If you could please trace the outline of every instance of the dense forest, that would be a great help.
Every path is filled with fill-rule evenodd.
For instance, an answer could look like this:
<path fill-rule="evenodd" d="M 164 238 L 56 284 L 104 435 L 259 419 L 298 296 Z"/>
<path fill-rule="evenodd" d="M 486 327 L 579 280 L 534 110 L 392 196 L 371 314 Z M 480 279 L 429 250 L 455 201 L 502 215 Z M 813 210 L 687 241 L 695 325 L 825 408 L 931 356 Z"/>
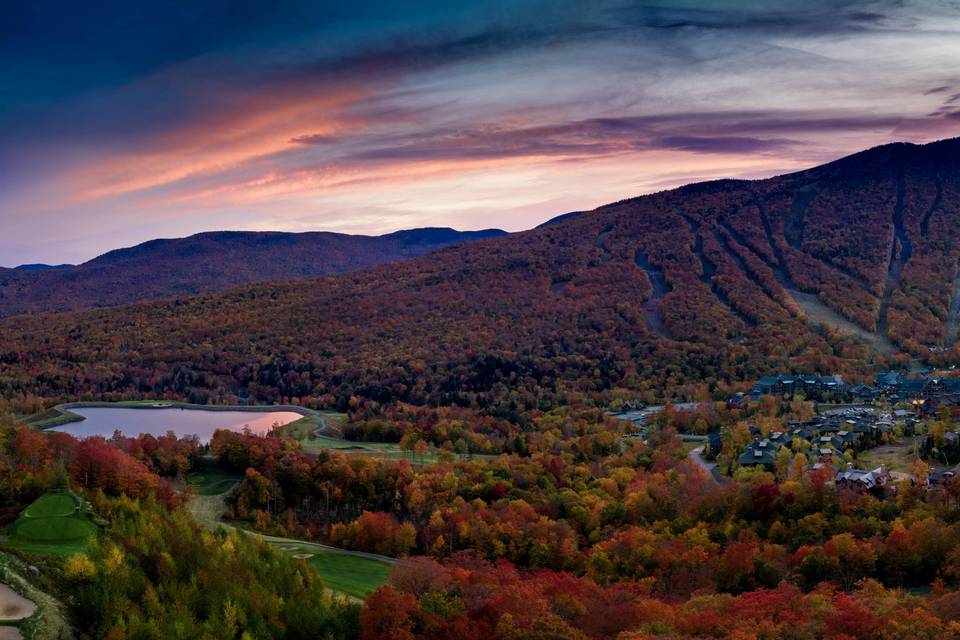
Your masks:
<path fill-rule="evenodd" d="M 357 636 L 359 606 L 331 598 L 319 576 L 306 566 L 247 535 L 202 529 L 183 508 L 185 497 L 171 482 L 195 465 L 201 451 L 195 438 L 153 437 L 78 440 L 66 434 L 13 425 L 7 416 L 0 415 L 0 517 L 6 521 L 47 491 L 62 492 L 68 487 L 88 498 L 98 526 L 93 540 L 87 541 L 82 552 L 65 557 L 28 555 L 31 562 L 40 564 L 36 584 L 66 605 L 74 632 L 81 638 L 164 640 L 170 638 L 353 638 Z"/>
<path fill-rule="evenodd" d="M 553 406 L 584 394 L 601 400 L 718 397 L 762 374 L 779 371 L 817 371 L 864 379 L 872 363 L 897 364 L 918 356 L 937 362 L 955 356 L 956 313 L 949 313 L 960 244 L 955 237 L 960 206 L 960 141 L 921 146 L 897 145 L 882 147 L 808 171 L 758 182 L 726 181 L 707 183 L 617 203 L 527 232 L 446 249 L 422 257 L 366 271 L 309 281 L 261 284 L 219 293 L 84 312 L 9 319 L 0 324 L 0 394 L 21 408 L 36 399 L 174 397 L 201 402 L 297 402 L 346 409 L 362 402 L 474 407 L 510 415 Z M 819 326 L 824 315 L 845 319 L 851 332 Z"/>
<path fill-rule="evenodd" d="M 98 536 L 84 552 L 45 562 L 38 584 L 63 600 L 81 637 L 138 638 L 448 638 L 646 640 L 680 638 L 885 640 L 960 637 L 960 482 L 930 489 L 922 461 L 884 494 L 834 485 L 834 471 L 785 446 L 767 471 L 738 468 L 736 456 L 751 439 L 813 416 L 811 403 L 773 399 L 729 404 L 722 400 L 763 374 L 783 371 L 841 373 L 851 381 L 872 378 L 877 367 L 955 357 L 954 268 L 959 257 L 953 227 L 960 205 L 960 142 L 933 145 L 884 147 L 802 173 L 757 182 L 727 181 L 702 184 L 609 205 L 520 234 L 443 249 L 428 255 L 359 272 L 102 309 L 11 318 L 0 322 L 0 417 L 0 515 L 9 522 L 43 492 L 69 487 L 83 496 L 98 519 Z M 208 445 L 172 435 L 84 439 L 18 426 L 14 415 L 39 414 L 61 400 L 185 399 L 199 403 L 282 403 L 346 411 L 341 434 L 356 441 L 398 443 L 403 460 L 307 447 L 316 432 L 297 440 L 281 427 L 266 435 L 219 430 Z M 209 463 L 238 482 L 223 499 L 226 521 L 243 529 L 399 558 L 386 584 L 361 605 L 332 597 L 309 564 L 276 553 L 250 536 L 201 528 L 183 509 L 193 499 L 184 475 Z M 663 408 L 642 439 L 604 409 L 627 401 L 710 400 L 691 409 Z M 677 433 L 722 432 L 724 477 L 709 472 L 690 455 Z M 954 416 L 944 416 L 932 437 L 943 439 Z M 844 318 L 839 328 L 827 329 L 817 320 Z"/>
<path fill-rule="evenodd" d="M 362 605 L 329 596 L 319 576 L 305 563 L 275 551 L 248 535 L 203 529 L 182 509 L 183 495 L 171 489 L 175 480 L 197 465 L 202 448 L 194 438 L 140 436 L 86 439 L 10 426 L 0 428 L 0 496 L 6 509 L 19 509 L 41 493 L 67 484 L 89 498 L 100 532 L 84 553 L 42 560 L 38 586 L 63 600 L 81 638 L 355 638 L 393 640 L 448 638 L 646 640 L 678 638 L 889 640 L 952 638 L 960 634 L 959 484 L 932 491 L 906 477 L 894 495 L 881 496 L 832 485 L 829 473 L 808 469 L 799 455 L 771 472 L 744 469 L 722 483 L 691 461 L 672 427 L 708 419 L 708 413 L 680 413 L 663 417 L 661 429 L 646 443 L 634 439 L 624 448 L 610 446 L 604 427 L 564 442 L 552 453 L 419 465 L 332 453 L 308 456 L 294 439 L 219 431 L 210 449 L 224 470 L 246 469 L 240 487 L 229 495 L 230 516 L 254 528 L 402 557 L 387 582 Z M 803 406 L 753 407 L 767 427 L 803 411 Z M 594 410 L 583 407 L 564 418 L 602 426 Z M 739 416 L 723 413 L 712 416 L 725 424 Z"/>
<path fill-rule="evenodd" d="M 960 577 L 960 567 L 953 567 L 960 536 L 957 508 L 960 486 L 927 493 L 923 468 L 921 484 L 905 480 L 894 499 L 832 486 L 833 469 L 810 469 L 803 454 L 791 455 L 773 472 L 742 469 L 731 481 L 720 482 L 689 459 L 674 431 L 665 428 L 644 444 L 634 439 L 623 452 L 600 433 L 585 442 L 579 438 L 564 452 L 415 466 L 406 461 L 393 462 L 332 454 L 307 456 L 292 443 L 222 432 L 213 450 L 229 468 L 246 468 L 244 480 L 230 499 L 231 516 L 276 534 L 327 541 L 342 547 L 397 556 L 426 555 L 442 560 L 470 550 L 489 563 L 505 559 L 515 566 L 571 572 L 604 584 L 638 580 L 657 597 L 683 599 L 702 592 L 739 593 L 789 582 L 809 591 L 828 579 L 849 590 L 866 577 L 892 587 L 924 587 L 939 579 L 953 585 Z M 241 450 L 257 452 L 238 459 Z"/>
<path fill-rule="evenodd" d="M 15 269 L 0 269 L 0 318 L 21 314 L 85 309 L 220 290 L 248 283 L 313 277 L 367 268 L 421 255 L 446 246 L 505 235 L 501 230 L 462 232 L 447 228 L 424 228 L 397 232 L 381 236 L 366 236 L 321 232 L 292 233 L 272 232 L 209 232 L 184 238 L 154 240 L 132 247 L 112 251 L 79 265 L 29 265 Z"/>

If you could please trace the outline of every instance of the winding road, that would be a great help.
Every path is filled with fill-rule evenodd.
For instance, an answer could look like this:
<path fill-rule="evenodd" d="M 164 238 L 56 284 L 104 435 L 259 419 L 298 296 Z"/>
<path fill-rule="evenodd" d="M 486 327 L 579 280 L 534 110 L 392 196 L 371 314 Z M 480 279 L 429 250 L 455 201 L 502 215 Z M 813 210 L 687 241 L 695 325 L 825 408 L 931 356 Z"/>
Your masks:
<path fill-rule="evenodd" d="M 392 557 L 358 551 L 344 549 L 324 544 L 294 539 L 272 536 L 246 530 L 222 521 L 222 516 L 225 510 L 224 498 L 229 489 L 223 493 L 211 496 L 193 496 L 188 503 L 188 509 L 196 520 L 204 526 L 212 530 L 221 527 L 230 531 L 239 531 L 259 538 L 268 544 L 277 548 L 306 547 L 317 550 L 384 562 L 390 564 L 395 564 L 398 560 Z"/>

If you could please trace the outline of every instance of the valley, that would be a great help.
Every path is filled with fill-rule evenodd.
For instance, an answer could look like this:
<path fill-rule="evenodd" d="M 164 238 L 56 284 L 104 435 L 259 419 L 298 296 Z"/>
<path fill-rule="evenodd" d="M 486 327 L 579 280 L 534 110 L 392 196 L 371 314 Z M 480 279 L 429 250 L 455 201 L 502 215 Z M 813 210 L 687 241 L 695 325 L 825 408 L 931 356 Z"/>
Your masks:
<path fill-rule="evenodd" d="M 954 211 L 952 183 L 959 173 L 948 163 L 955 140 L 925 147 L 891 146 L 867 152 L 868 160 L 845 161 L 767 181 L 711 183 L 624 201 L 526 232 L 461 245 L 399 263 L 318 280 L 260 284 L 196 297 L 0 322 L 0 355 L 12 377 L 0 383 L 6 394 L 72 399 L 90 383 L 119 392 L 171 393 L 202 404 L 214 398 L 229 404 L 248 397 L 271 404 L 306 395 L 325 397 L 328 407 L 342 411 L 352 394 L 373 400 L 386 389 L 400 389 L 397 401 L 443 405 L 466 393 L 487 397 L 502 376 L 523 375 L 547 398 L 617 353 L 600 387 L 610 390 L 635 375 L 641 382 L 637 393 L 651 400 L 685 400 L 684 381 L 667 383 L 671 363 L 689 361 L 687 345 L 697 343 L 702 354 L 682 366 L 686 381 L 729 387 L 748 376 L 797 363 L 857 374 L 863 370 L 862 354 L 846 347 L 858 343 L 881 360 L 902 357 L 938 364 L 955 356 L 955 347 L 930 351 L 925 336 L 935 332 L 941 345 L 949 324 L 914 311 L 914 306 L 949 305 L 935 271 L 915 277 L 909 290 L 898 287 L 886 306 L 887 336 L 876 331 L 881 283 L 864 288 L 861 273 L 887 271 L 895 252 L 894 275 L 948 258 L 928 244 L 907 252 L 877 242 L 864 225 L 889 226 L 902 165 L 907 190 L 941 181 L 941 201 L 931 223 L 943 224 Z M 864 228 L 848 235 L 822 232 L 859 197 L 859 189 L 878 182 L 884 186 L 883 208 L 867 209 L 856 223 Z M 930 209 L 936 192 L 904 200 L 903 220 L 918 220 Z M 627 349 L 651 350 L 655 357 L 639 361 L 626 356 Z M 559 345 L 570 365 L 557 369 L 550 361 Z M 604 327 L 585 342 L 571 338 L 583 329 Z M 834 335 L 817 328 L 822 322 L 840 328 Z M 753 356 L 746 370 L 738 362 L 747 351 Z M 846 258 L 819 259 L 828 250 Z M 392 369 L 379 366 L 384 358 L 397 363 Z M 28 364 L 35 377 L 19 375 Z M 550 290 L 559 277 L 564 288 Z"/>
<path fill-rule="evenodd" d="M 547 1 L 140 2 L 7 2 L 0 33 L 0 640 L 960 640 L 960 80 L 956 69 L 960 0 L 552 2 Z"/>
<path fill-rule="evenodd" d="M 656 607 L 657 623 L 678 637 L 699 637 L 722 624 L 727 638 L 770 617 L 757 598 L 787 598 L 802 612 L 818 597 L 833 617 L 853 600 L 868 608 L 872 592 L 903 609 L 905 587 L 929 594 L 915 601 L 939 632 L 951 621 L 944 609 L 957 583 L 950 550 L 960 536 L 951 500 L 953 464 L 960 464 L 956 357 L 957 295 L 952 249 L 935 238 L 960 210 L 956 140 L 928 147 L 884 146 L 861 157 L 763 181 L 713 181 L 615 203 L 531 230 L 459 244 L 405 259 L 320 278 L 261 282 L 188 296 L 0 319 L 0 491 L 9 497 L 4 551 L 36 564 L 31 581 L 68 605 L 72 624 L 96 638 L 163 624 L 197 635 L 228 624 L 240 602 L 250 627 L 281 638 L 289 628 L 326 629 L 334 637 L 388 637 L 397 624 L 411 637 L 466 637 L 465 620 L 490 636 L 507 614 L 532 638 L 544 620 L 592 639 L 616 640 L 641 624 L 632 612 Z M 623 615 L 564 614 L 572 599 L 581 613 L 619 606 Z M 201 620 L 180 612 L 203 609 L 211 596 L 217 609 Z M 951 309 L 934 322 L 915 309 Z M 177 600 L 169 606 L 148 595 L 153 588 Z M 923 551 L 904 555 L 901 538 Z M 929 545 L 930 530 L 949 543 Z M 896 616 L 871 607 L 878 620 Z M 36 612 L 19 626 L 28 633 Z"/>

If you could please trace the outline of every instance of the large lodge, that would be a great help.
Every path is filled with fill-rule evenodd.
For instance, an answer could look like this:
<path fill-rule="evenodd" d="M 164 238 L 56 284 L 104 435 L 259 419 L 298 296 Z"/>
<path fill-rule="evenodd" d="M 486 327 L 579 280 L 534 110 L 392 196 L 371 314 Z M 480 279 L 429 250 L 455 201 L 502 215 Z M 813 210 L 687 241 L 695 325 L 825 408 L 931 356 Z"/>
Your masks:
<path fill-rule="evenodd" d="M 849 455 L 881 445 L 896 423 L 904 423 L 909 427 L 919 422 L 921 417 L 936 414 L 943 406 L 960 405 L 960 377 L 944 377 L 933 375 L 928 371 L 912 372 L 885 371 L 876 375 L 872 385 L 862 384 L 852 387 L 838 375 L 781 375 L 764 377 L 758 380 L 750 392 L 750 400 L 759 400 L 762 396 L 797 397 L 824 403 L 872 403 L 879 400 L 889 404 L 888 409 L 881 411 L 860 407 L 838 408 L 805 422 L 787 422 L 785 431 L 772 433 L 764 437 L 755 426 L 751 428 L 754 438 L 737 457 L 740 466 L 773 469 L 779 450 L 784 447 L 806 450 L 811 468 L 829 468 L 836 474 L 835 484 L 872 492 L 883 491 L 888 484 L 889 475 L 884 468 L 866 470 L 853 468 Z M 944 434 L 944 443 L 938 451 L 949 463 L 960 459 L 960 429 Z M 930 472 L 930 486 L 949 484 L 957 474 L 957 469 Z M 709 441 L 716 454 L 722 445 L 718 437 Z M 930 437 L 924 449 L 933 447 Z M 890 405 L 911 405 L 906 409 Z M 744 395 L 740 394 L 735 400 L 739 402 Z"/>

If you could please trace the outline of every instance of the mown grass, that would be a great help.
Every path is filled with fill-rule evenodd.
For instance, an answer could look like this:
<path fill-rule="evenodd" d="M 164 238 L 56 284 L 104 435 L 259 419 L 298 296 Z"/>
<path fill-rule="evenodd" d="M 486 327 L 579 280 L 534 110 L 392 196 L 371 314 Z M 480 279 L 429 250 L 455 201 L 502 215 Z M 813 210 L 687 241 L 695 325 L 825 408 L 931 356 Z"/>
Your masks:
<path fill-rule="evenodd" d="M 38 429 L 45 429 L 52 428 L 75 422 L 83 421 L 83 417 L 66 410 L 62 410 L 57 408 L 51 408 L 41 414 L 31 417 L 26 420 L 27 424 Z"/>
<path fill-rule="evenodd" d="M 43 496 L 36 501 L 24 510 L 23 514 L 30 518 L 45 518 L 71 515 L 75 513 L 77 506 L 76 501 L 70 494 L 49 494 Z"/>
<path fill-rule="evenodd" d="M 313 438 L 301 441 L 301 445 L 305 450 L 312 451 L 316 451 L 326 449 L 332 449 L 346 451 L 364 451 L 376 453 L 387 452 L 393 450 L 400 451 L 396 443 L 384 443 L 370 442 L 350 441 L 323 436 L 314 436 Z"/>
<path fill-rule="evenodd" d="M 198 496 L 212 496 L 219 495 L 228 491 L 231 487 L 242 479 L 241 475 L 217 471 L 202 471 L 188 474 L 186 479 L 188 484 L 196 487 Z"/>
<path fill-rule="evenodd" d="M 65 494 L 46 494 L 25 509 L 11 528 L 9 537 L 5 544 L 9 547 L 29 554 L 40 555 L 70 555 L 87 550 L 96 537 L 97 530 L 84 513 L 77 511 L 75 502 L 72 496 Z"/>
<path fill-rule="evenodd" d="M 310 547 L 283 546 L 284 551 L 291 555 L 298 554 L 313 554 L 306 561 L 323 577 L 327 587 L 332 590 L 362 599 L 384 584 L 392 566 L 382 561 L 322 550 Z"/>

